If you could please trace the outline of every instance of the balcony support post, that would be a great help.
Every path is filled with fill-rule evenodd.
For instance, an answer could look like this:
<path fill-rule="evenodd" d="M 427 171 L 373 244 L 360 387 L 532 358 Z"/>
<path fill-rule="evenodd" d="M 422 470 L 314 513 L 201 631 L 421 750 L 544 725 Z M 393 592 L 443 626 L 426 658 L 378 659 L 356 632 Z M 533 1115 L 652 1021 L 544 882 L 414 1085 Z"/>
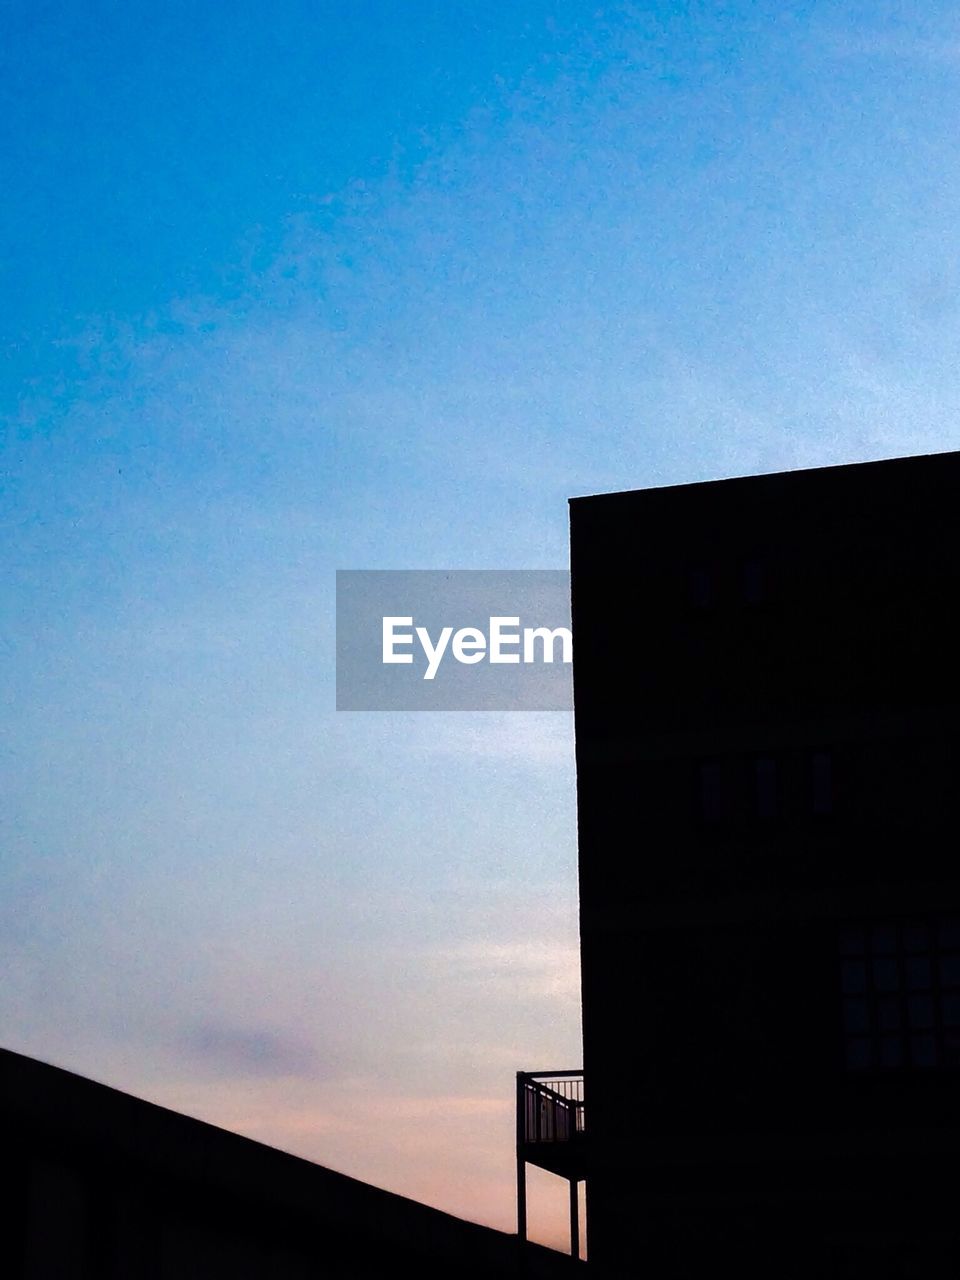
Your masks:
<path fill-rule="evenodd" d="M 569 1182 L 570 1198 L 570 1208 L 571 1256 L 579 1260 L 580 1252 L 579 1205 L 578 1182 L 576 1178 L 571 1178 Z"/>
<path fill-rule="evenodd" d="M 526 1138 L 525 1129 L 525 1090 L 526 1086 L 525 1073 L 517 1072 L 516 1134 L 517 1179 L 517 1229 L 518 1239 L 524 1244 L 527 1239 L 526 1174 L 526 1166 L 524 1147 Z"/>

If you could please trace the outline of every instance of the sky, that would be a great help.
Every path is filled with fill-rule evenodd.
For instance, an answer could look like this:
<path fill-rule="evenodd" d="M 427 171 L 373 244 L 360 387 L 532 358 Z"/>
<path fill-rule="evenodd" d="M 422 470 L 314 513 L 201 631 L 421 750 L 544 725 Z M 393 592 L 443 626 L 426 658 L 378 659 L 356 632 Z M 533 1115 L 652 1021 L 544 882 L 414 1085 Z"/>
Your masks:
<path fill-rule="evenodd" d="M 338 713 L 334 709 L 334 585 L 336 569 L 565 569 L 569 496 L 960 448 L 960 11 L 940 3 L 584 3 L 553 0 L 206 4 L 7 2 L 0 45 L 0 618 L 0 1043 L 468 1217 L 514 1229 L 513 1073 L 580 1066 L 575 781 L 569 712 Z M 563 1247 L 566 1203 L 563 1183 L 534 1175 L 531 1233 Z"/>

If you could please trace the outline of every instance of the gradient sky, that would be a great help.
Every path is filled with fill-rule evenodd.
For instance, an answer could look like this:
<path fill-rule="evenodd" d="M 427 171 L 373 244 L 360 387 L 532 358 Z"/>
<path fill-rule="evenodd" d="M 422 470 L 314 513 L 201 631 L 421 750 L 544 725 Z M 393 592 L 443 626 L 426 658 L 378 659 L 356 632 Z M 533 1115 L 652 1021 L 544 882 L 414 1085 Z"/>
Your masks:
<path fill-rule="evenodd" d="M 338 568 L 565 568 L 569 495 L 960 447 L 960 14 L 954 4 L 472 2 L 82 3 L 7 3 L 0 73 L 2 407 L 0 748 L 1 1042 L 485 1223 L 513 1229 L 512 1088 L 515 1069 L 580 1065 L 572 726 L 566 713 L 337 714 L 333 709 L 334 572 Z M 565 1192 L 537 1179 L 534 1233 L 562 1244 Z"/>

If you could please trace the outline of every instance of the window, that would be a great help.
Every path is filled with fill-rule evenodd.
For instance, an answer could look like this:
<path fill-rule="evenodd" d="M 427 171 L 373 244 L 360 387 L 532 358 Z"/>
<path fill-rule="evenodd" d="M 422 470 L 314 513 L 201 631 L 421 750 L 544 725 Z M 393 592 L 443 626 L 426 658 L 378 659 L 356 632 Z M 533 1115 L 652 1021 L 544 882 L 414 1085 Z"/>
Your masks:
<path fill-rule="evenodd" d="M 845 929 L 840 935 L 840 981 L 845 1064 L 852 1071 L 948 1067 L 960 1066 L 960 920 L 955 918 L 905 923 L 878 923 Z"/>
<path fill-rule="evenodd" d="M 827 816 L 833 812 L 833 767 L 832 756 L 827 752 L 821 751 L 813 754 L 811 762 L 811 803 L 813 813 L 818 816 Z"/>
<path fill-rule="evenodd" d="M 695 609 L 706 609 L 714 603 L 715 593 L 714 574 L 712 569 L 706 565 L 694 565 L 689 571 L 688 580 L 688 590 L 689 602 Z"/>
<path fill-rule="evenodd" d="M 765 819 L 775 818 L 778 811 L 777 778 L 777 768 L 776 761 L 769 757 L 762 757 L 755 760 L 754 765 L 755 787 L 755 811 L 758 818 Z"/>
<path fill-rule="evenodd" d="M 798 829 L 804 824 L 825 823 L 836 811 L 834 756 L 826 750 L 812 752 L 799 748 L 760 754 L 736 752 L 685 765 L 686 769 L 696 769 L 696 774 L 689 784 L 693 793 L 693 809 L 700 821 L 710 824 L 733 822 L 746 833 L 752 830 L 759 836 L 771 835 L 777 823 L 788 820 Z"/>
<path fill-rule="evenodd" d="M 763 602 L 765 594 L 765 568 L 762 560 L 758 558 L 752 558 L 743 563 L 741 567 L 741 585 L 743 600 L 750 605 L 756 605 Z"/>
<path fill-rule="evenodd" d="M 724 771 L 719 760 L 709 760 L 701 763 L 699 767 L 699 797 L 700 815 L 706 822 L 718 822 L 727 816 L 727 793 L 724 784 Z"/>

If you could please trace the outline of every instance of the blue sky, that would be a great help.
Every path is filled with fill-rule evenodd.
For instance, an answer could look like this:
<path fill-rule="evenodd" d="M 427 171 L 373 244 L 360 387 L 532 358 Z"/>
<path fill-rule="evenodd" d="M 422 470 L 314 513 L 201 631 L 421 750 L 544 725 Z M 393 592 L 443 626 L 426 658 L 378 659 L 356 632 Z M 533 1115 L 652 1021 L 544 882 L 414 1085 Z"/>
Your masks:
<path fill-rule="evenodd" d="M 333 593 L 336 568 L 564 568 L 568 497 L 577 494 L 958 447 L 960 21 L 954 6 L 931 4 L 280 3 L 274 5 L 8 4 L 0 59 L 2 364 L 2 930 L 4 1043 L 504 1228 L 512 1224 L 510 1087 L 514 1070 L 579 1063 L 574 775 L 568 715 L 346 715 L 333 712 Z M 537 1210 L 543 1238 L 562 1240 L 563 1192 Z"/>

